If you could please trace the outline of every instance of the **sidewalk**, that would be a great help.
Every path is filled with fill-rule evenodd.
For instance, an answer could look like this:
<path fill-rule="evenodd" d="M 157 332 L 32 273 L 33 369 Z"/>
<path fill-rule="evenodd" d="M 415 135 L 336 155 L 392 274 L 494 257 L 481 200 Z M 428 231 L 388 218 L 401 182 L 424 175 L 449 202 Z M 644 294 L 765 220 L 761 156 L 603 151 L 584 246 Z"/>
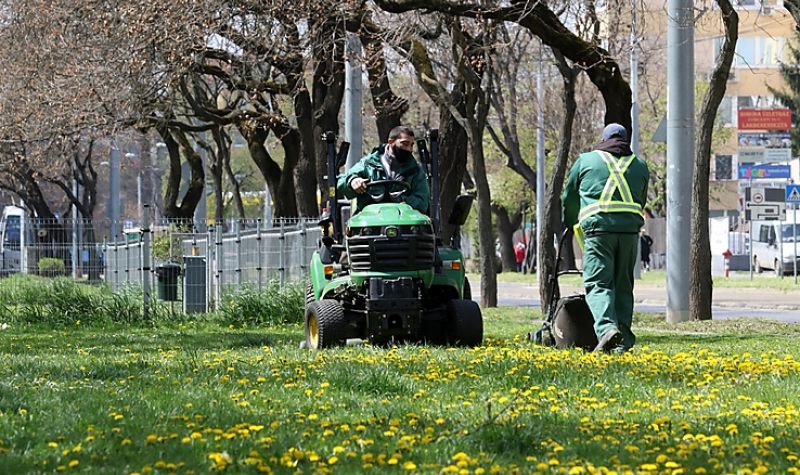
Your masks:
<path fill-rule="evenodd" d="M 787 310 L 800 310 L 800 290 L 792 291 L 785 291 L 761 288 L 726 288 L 720 287 L 713 290 L 713 305 L 718 307 Z M 666 305 L 666 286 L 640 282 L 636 281 L 634 291 L 635 303 L 655 305 Z M 530 284 L 498 282 L 498 296 L 509 298 L 534 298 L 538 300 L 538 284 L 534 281 Z M 561 285 L 561 295 L 583 292 L 582 288 L 576 286 Z M 479 288 L 479 282 L 472 282 L 473 289 Z"/>

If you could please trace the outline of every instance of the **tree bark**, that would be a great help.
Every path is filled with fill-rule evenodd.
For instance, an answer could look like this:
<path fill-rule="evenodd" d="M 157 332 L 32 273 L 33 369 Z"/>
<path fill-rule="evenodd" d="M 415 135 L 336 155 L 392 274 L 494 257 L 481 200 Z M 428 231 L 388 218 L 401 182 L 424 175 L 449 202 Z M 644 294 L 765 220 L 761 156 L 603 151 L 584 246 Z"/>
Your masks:
<path fill-rule="evenodd" d="M 709 186 L 711 143 L 717 110 L 725 92 L 730 69 L 733 61 L 738 35 L 738 17 L 729 0 L 717 0 L 720 8 L 725 26 L 725 38 L 719 59 L 712 74 L 709 87 L 703 100 L 696 143 L 696 154 L 693 181 L 693 202 L 691 220 L 689 311 L 691 320 L 708 320 L 712 318 L 711 308 L 713 285 L 711 273 L 711 254 L 708 222 L 709 216 Z"/>
<path fill-rule="evenodd" d="M 282 143 L 286 157 L 282 169 L 272 158 L 264 144 L 269 132 L 266 126 L 253 121 L 240 125 L 239 129 L 247 142 L 250 154 L 269 186 L 270 193 L 274 203 L 273 214 L 274 218 L 293 217 L 298 216 L 294 180 L 294 167 L 302 146 L 300 140 L 299 132 L 286 124 L 275 120 L 273 130 Z"/>
<path fill-rule="evenodd" d="M 539 289 L 541 308 L 544 313 L 549 306 L 549 288 L 556 276 L 556 249 L 552 245 L 556 231 L 554 223 L 561 223 L 561 197 L 571 146 L 573 124 L 577 108 L 575 97 L 575 88 L 576 80 L 581 70 L 577 67 L 570 67 L 562 54 L 553 48 L 553 53 L 562 78 L 563 90 L 562 94 L 563 114 L 561 123 L 560 138 L 556 161 L 550 183 L 546 190 L 545 199 L 545 204 L 542 230 L 537 230 L 538 234 L 537 239 L 542 243 L 541 252 L 537 259 L 537 266 L 539 278 Z M 562 256 L 566 257 L 568 249 L 571 253 L 572 244 L 570 240 L 562 252 Z"/>
<path fill-rule="evenodd" d="M 513 240 L 513 233 L 518 230 L 521 224 L 522 216 L 521 206 L 514 215 L 509 214 L 508 209 L 501 205 L 494 203 L 490 206 L 497 219 L 497 234 L 500 244 L 501 260 L 503 271 L 510 272 L 516 272 L 516 258 Z"/>
<path fill-rule="evenodd" d="M 325 183 L 324 177 L 327 176 L 327 147 L 321 146 L 319 141 L 326 131 L 339 132 L 339 114 L 344 94 L 345 84 L 345 35 L 344 22 L 333 19 L 327 19 L 320 24 L 322 33 L 319 38 L 315 39 L 316 61 L 313 77 L 313 89 L 314 125 L 313 138 L 316 142 L 315 146 L 316 180 L 313 190 L 304 190 L 313 197 L 313 214 L 303 214 L 307 216 L 318 216 L 320 210 L 317 201 L 317 188 L 316 183 Z M 327 202 L 330 189 L 326 186 L 319 187 L 322 203 Z"/>
<path fill-rule="evenodd" d="M 800 0 L 784 0 L 783 5 L 789 12 L 796 24 L 795 28 L 798 33 L 800 33 Z"/>
<path fill-rule="evenodd" d="M 166 146 L 169 157 L 169 171 L 167 181 L 167 187 L 164 199 L 164 217 L 173 222 L 185 225 L 193 219 L 194 212 L 201 198 L 204 198 L 204 182 L 205 176 L 200 156 L 194 151 L 182 131 L 168 128 L 163 124 L 156 127 Z M 185 195 L 179 206 L 178 202 L 181 180 L 181 154 L 182 150 L 191 170 L 191 179 Z"/>

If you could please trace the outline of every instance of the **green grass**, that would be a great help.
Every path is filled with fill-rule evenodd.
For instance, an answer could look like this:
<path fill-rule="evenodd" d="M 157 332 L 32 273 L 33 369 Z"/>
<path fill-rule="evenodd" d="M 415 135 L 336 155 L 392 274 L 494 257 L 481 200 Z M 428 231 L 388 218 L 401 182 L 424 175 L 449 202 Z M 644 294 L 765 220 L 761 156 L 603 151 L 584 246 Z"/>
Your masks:
<path fill-rule="evenodd" d="M 0 473 L 54 472 L 121 473 L 202 473 L 225 468 L 230 472 L 443 473 L 589 473 L 605 467 L 636 472 L 711 473 L 763 470 L 780 474 L 798 466 L 800 369 L 799 326 L 749 321 L 690 322 L 670 327 L 660 315 L 635 315 L 639 344 L 632 353 L 619 357 L 533 347 L 522 336 L 534 328 L 532 309 L 493 309 L 485 312 L 487 344 L 475 350 L 404 346 L 389 349 L 356 346 L 316 353 L 298 349 L 303 327 L 297 324 L 241 329 L 205 322 L 135 327 L 110 324 L 102 328 L 14 325 L 0 332 Z"/>
<path fill-rule="evenodd" d="M 793 275 L 782 278 L 775 277 L 773 273 L 754 274 L 752 281 L 748 272 L 734 272 L 727 278 L 717 276 L 713 277 L 714 286 L 718 288 L 744 288 L 771 289 L 785 291 L 791 291 L 800 290 L 800 284 L 795 284 Z M 537 275 L 533 274 L 526 274 L 510 272 L 497 273 L 498 282 L 517 283 L 531 285 L 538 285 Z M 666 272 L 658 270 L 642 273 L 641 279 L 636 281 L 636 285 L 666 286 Z M 564 275 L 559 280 L 563 285 L 580 285 L 581 277 L 577 275 Z M 480 280 L 480 274 L 468 273 L 468 277 L 473 283 Z"/>

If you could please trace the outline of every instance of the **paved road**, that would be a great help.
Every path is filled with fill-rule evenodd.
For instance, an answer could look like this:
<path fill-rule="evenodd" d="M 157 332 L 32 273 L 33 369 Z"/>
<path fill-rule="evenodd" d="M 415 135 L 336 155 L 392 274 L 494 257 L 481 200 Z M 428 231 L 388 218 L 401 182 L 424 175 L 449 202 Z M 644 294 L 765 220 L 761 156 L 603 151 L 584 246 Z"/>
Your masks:
<path fill-rule="evenodd" d="M 784 292 L 767 289 L 714 289 L 713 319 L 750 318 L 762 318 L 791 323 L 800 323 L 800 292 Z M 500 306 L 539 307 L 538 288 L 526 284 L 498 282 L 498 302 Z M 658 286 L 641 286 L 635 292 L 635 310 L 648 313 L 666 313 L 666 297 L 665 288 Z M 478 301 L 480 297 L 479 283 L 475 281 L 472 285 L 474 299 Z M 565 286 L 562 290 L 563 296 L 577 292 L 578 288 L 569 288 Z"/>

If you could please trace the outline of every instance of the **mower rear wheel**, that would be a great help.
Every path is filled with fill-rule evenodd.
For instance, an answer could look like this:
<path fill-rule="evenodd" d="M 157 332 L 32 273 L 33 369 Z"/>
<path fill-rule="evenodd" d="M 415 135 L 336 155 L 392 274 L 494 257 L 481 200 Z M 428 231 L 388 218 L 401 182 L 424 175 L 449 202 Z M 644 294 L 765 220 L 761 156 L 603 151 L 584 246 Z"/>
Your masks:
<path fill-rule="evenodd" d="M 483 325 L 481 311 L 477 303 L 470 300 L 451 300 L 447 305 L 449 325 L 448 338 L 450 344 L 458 346 L 471 347 L 477 346 L 482 343 L 483 333 Z"/>
<path fill-rule="evenodd" d="M 312 282 L 310 281 L 306 281 L 305 300 L 305 306 L 307 310 L 308 306 L 316 300 Z"/>
<path fill-rule="evenodd" d="M 321 300 L 312 302 L 307 305 L 305 319 L 305 328 L 306 346 L 311 349 L 322 349 L 345 345 L 346 335 L 346 323 L 344 309 L 338 301 L 332 300 Z"/>

